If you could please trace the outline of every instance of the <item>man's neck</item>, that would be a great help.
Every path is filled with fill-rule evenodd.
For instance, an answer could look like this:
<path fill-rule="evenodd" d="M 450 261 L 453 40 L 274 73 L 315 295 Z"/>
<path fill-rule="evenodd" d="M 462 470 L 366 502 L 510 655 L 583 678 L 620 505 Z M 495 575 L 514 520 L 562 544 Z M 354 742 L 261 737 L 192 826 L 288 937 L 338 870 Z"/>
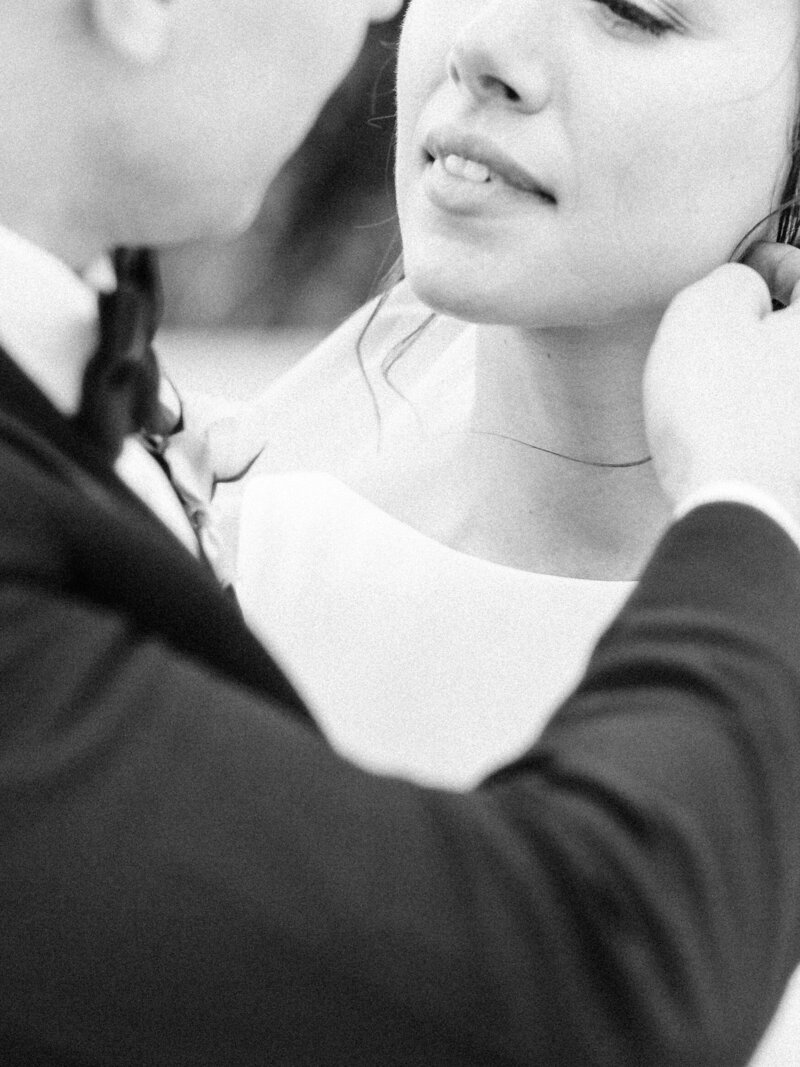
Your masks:
<path fill-rule="evenodd" d="M 76 232 L 49 223 L 42 217 L 23 217 L 10 211 L 4 211 L 0 207 L 0 224 L 17 235 L 61 262 L 77 274 L 81 274 L 107 251 L 106 244 L 96 235 Z"/>

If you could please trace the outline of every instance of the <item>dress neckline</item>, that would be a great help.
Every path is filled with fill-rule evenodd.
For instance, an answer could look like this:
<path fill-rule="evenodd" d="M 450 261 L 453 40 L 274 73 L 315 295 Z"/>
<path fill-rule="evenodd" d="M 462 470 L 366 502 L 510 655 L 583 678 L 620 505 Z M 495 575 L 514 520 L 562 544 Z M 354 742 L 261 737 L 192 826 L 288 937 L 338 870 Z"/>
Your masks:
<path fill-rule="evenodd" d="M 614 596 L 620 588 L 634 589 L 637 583 L 632 579 L 604 579 L 584 578 L 534 571 L 496 562 L 452 547 L 426 534 L 385 510 L 338 477 L 323 470 L 306 470 L 257 475 L 253 480 L 252 486 L 262 478 L 314 480 L 318 486 L 333 494 L 349 508 L 365 511 L 391 535 L 392 533 L 409 541 L 415 541 L 430 554 L 457 561 L 462 568 L 468 567 L 486 574 L 503 575 L 519 582 L 556 585 L 575 590 L 604 591 Z"/>

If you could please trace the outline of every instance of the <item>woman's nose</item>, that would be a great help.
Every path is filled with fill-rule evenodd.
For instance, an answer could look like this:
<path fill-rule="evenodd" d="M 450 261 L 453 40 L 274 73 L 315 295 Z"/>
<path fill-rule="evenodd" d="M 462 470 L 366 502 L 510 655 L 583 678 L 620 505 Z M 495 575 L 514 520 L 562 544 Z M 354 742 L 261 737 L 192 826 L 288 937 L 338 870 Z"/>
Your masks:
<path fill-rule="evenodd" d="M 462 27 L 448 57 L 448 74 L 453 83 L 478 103 L 496 103 L 524 112 L 534 113 L 542 110 L 550 99 L 552 91 L 552 76 L 543 53 L 542 42 L 535 44 L 516 19 L 502 18 L 501 4 L 489 4 L 481 14 Z"/>

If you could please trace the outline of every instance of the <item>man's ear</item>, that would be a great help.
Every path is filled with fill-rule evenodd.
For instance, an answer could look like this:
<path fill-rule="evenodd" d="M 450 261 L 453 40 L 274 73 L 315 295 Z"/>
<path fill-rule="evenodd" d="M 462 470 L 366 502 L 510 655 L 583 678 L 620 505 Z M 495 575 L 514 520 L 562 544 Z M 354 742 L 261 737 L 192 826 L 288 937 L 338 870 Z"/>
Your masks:
<path fill-rule="evenodd" d="M 120 56 L 135 64 L 151 64 L 156 62 L 165 51 L 169 38 L 169 20 L 171 0 L 89 0 L 93 22 L 104 43 Z"/>

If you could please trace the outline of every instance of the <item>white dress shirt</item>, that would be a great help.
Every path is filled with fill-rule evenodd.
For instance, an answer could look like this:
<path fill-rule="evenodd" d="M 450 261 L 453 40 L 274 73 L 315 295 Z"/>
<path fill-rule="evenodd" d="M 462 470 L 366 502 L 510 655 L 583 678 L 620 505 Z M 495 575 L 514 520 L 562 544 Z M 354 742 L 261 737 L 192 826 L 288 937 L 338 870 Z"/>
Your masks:
<path fill-rule="evenodd" d="M 96 347 L 98 338 L 98 292 L 113 290 L 116 283 L 110 261 L 105 257 L 80 276 L 55 256 L 0 225 L 0 345 L 64 416 L 74 416 L 80 403 L 84 370 Z M 184 509 L 167 477 L 137 438 L 129 437 L 115 465 L 116 473 L 149 507 L 192 554 L 198 555 L 198 542 Z"/>

